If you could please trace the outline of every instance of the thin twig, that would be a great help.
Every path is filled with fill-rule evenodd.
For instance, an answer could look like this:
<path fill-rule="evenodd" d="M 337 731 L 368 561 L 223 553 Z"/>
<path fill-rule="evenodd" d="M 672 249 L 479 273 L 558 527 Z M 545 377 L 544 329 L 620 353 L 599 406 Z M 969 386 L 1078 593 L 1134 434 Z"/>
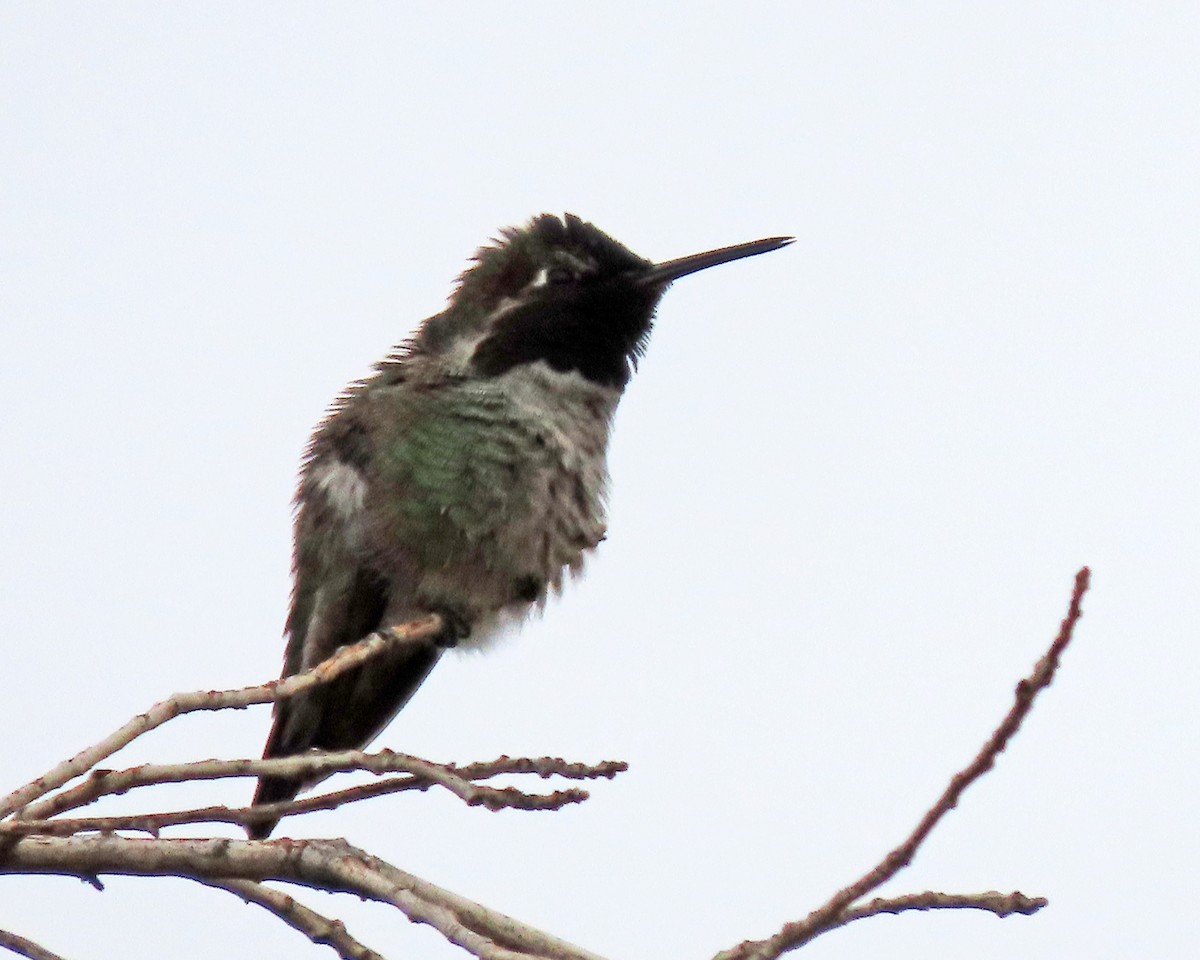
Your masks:
<path fill-rule="evenodd" d="M 6 930 L 0 930 L 0 946 L 31 960 L 63 960 L 63 958 L 31 940 Z"/>
<path fill-rule="evenodd" d="M 267 775 L 309 778 L 340 772 L 365 771 L 377 774 L 410 773 L 413 777 L 388 779 L 388 793 L 412 789 L 423 790 L 442 780 L 426 775 L 431 767 L 452 781 L 467 783 L 504 774 L 534 774 L 544 779 L 554 776 L 575 780 L 611 778 L 628 768 L 621 761 L 603 761 L 597 764 L 572 763 L 560 758 L 506 758 L 466 765 L 440 764 L 388 750 L 369 754 L 358 751 L 315 751 L 290 757 L 254 760 L 210 760 L 173 764 L 145 764 L 122 770 L 94 770 L 81 782 L 22 809 L 21 820 L 45 820 L 69 810 L 77 809 L 102 797 L 165 783 Z M 456 792 L 469 803 L 496 808 L 519 806 L 521 801 L 501 792 L 463 796 L 461 787 Z M 0 832 L 14 823 L 0 823 Z"/>
<path fill-rule="evenodd" d="M 368 755 L 354 750 L 336 753 L 266 761 L 205 761 L 192 765 L 162 765 L 157 769 L 181 775 L 187 767 L 245 773 L 263 768 L 306 771 L 315 765 L 319 769 L 369 770 L 377 773 L 394 768 L 412 771 L 412 776 L 393 777 L 301 799 L 247 807 L 216 805 L 174 811 L 94 817 L 33 818 L 33 814 L 54 808 L 60 794 L 26 808 L 24 818 L 0 822 L 0 838 L 33 835 L 67 836 L 83 832 L 140 831 L 157 837 L 163 828 L 198 823 L 227 823 L 244 825 L 317 811 L 325 811 L 385 794 L 443 786 L 469 805 L 495 810 L 552 811 L 590 798 L 586 790 L 574 788 L 539 794 L 508 787 L 494 787 L 470 782 L 462 773 L 484 778 L 523 769 L 547 779 L 560 769 L 563 776 L 576 779 L 612 777 L 627 767 L 622 762 L 608 761 L 595 765 L 572 763 L 556 758 L 500 758 L 496 761 L 456 767 L 389 751 Z M 170 780 L 143 780 L 135 775 L 144 768 L 132 768 L 128 771 L 100 772 L 102 782 L 115 793 L 135 779 L 142 786 Z M 299 765 L 300 759 L 326 761 L 330 763 Z"/>
<path fill-rule="evenodd" d="M 134 817 L 23 820 L 0 824 L 0 873 L 45 873 L 76 876 L 98 884 L 101 874 L 183 877 L 227 889 L 270 910 L 316 941 L 330 944 L 345 959 L 376 960 L 377 956 L 348 935 L 343 926 L 260 884 L 264 879 L 295 883 L 333 892 L 345 892 L 393 904 L 413 922 L 431 925 L 449 940 L 484 960 L 600 960 L 593 954 L 408 874 L 342 841 L 135 839 L 105 833 L 64 839 L 48 835 L 22 836 L 24 830 L 68 830 L 157 829 L 179 813 Z M 562 791 L 543 796 L 476 784 L 477 779 L 520 773 L 581 779 L 616 775 L 624 764 L 579 765 L 552 758 L 502 758 L 489 764 L 444 765 L 396 754 L 327 754 L 273 761 L 219 761 L 95 772 L 89 781 L 39 804 L 31 803 L 143 733 L 185 711 L 241 706 L 281 698 L 328 679 L 394 642 L 377 635 L 338 654 L 309 673 L 258 687 L 180 695 L 160 704 L 93 747 L 8 797 L 5 806 L 24 815 L 60 812 L 104 794 L 147 784 L 147 771 L 161 775 L 159 781 L 259 774 L 263 764 L 297 764 L 307 770 L 339 767 L 403 769 L 407 774 L 303 800 L 253 809 L 204 808 L 205 819 L 245 819 L 335 805 L 378 793 L 440 785 L 468 802 L 492 807 L 512 805 L 516 796 L 536 805 L 569 802 L 584 791 Z M 1079 617 L 1090 574 L 1085 567 L 1077 576 L 1070 608 L 1056 639 L 1029 677 L 1017 685 L 1015 704 L 971 764 L 957 774 L 907 839 L 870 871 L 801 921 L 787 924 L 769 940 L 746 942 L 718 956 L 719 960 L 772 960 L 829 930 L 869 916 L 914 910 L 976 909 L 1002 916 L 1034 913 L 1047 902 L 1018 893 L 948 894 L 934 892 L 857 902 L 905 867 L 942 817 L 957 804 L 964 790 L 990 769 L 1027 716 L 1038 693 L 1050 684 Z M 434 619 L 407 625 L 395 642 L 415 642 L 441 625 Z M 38 960 L 54 960 L 53 953 L 26 953 Z"/>
<path fill-rule="evenodd" d="M 146 712 L 135 717 L 101 741 L 86 749 L 0 800 L 0 820 L 18 811 L 28 804 L 88 770 L 137 738 L 179 715 L 195 711 L 237 708 L 284 699 L 326 682 L 386 650 L 417 643 L 427 643 L 443 630 L 441 616 L 433 615 L 368 636 L 365 640 L 338 649 L 333 655 L 311 670 L 269 683 L 225 691 L 197 691 L 175 695 L 153 706 Z"/>
<path fill-rule="evenodd" d="M 773 960 L 785 952 L 797 948 L 820 934 L 841 924 L 841 917 L 851 905 L 887 881 L 911 862 L 918 849 L 937 823 L 956 805 L 965 789 L 989 770 L 1029 713 L 1037 694 L 1052 682 L 1062 654 L 1071 640 L 1075 626 L 1082 614 L 1081 603 L 1089 585 L 1090 571 L 1085 566 L 1077 573 L 1068 612 L 1053 643 L 1028 676 L 1017 684 L 1013 706 L 971 763 L 954 776 L 937 802 L 929 809 L 907 839 L 861 878 L 839 891 L 823 905 L 802 920 L 788 923 L 772 937 L 758 941 L 747 941 L 717 955 L 716 960 Z"/>
<path fill-rule="evenodd" d="M 261 906 L 307 937 L 314 943 L 331 947 L 344 960 L 387 960 L 383 956 L 367 947 L 350 935 L 342 921 L 332 920 L 304 905 L 285 893 L 250 880 L 229 880 L 225 881 L 199 880 L 212 888 L 230 891 L 246 902 Z"/>
<path fill-rule="evenodd" d="M 228 823 L 246 826 L 262 821 L 318 811 L 325 811 L 387 793 L 415 789 L 424 790 L 431 785 L 429 781 L 412 778 L 391 778 L 386 780 L 297 800 L 243 807 L 213 805 L 177 811 L 95 817 L 67 817 L 44 820 L 12 820 L 0 823 L 0 838 L 33 835 L 66 836 L 84 832 L 139 831 L 157 836 L 163 828 L 200 823 Z M 550 811 L 587 800 L 590 796 L 585 790 L 571 789 L 541 794 L 528 794 L 513 788 L 499 788 L 471 785 L 469 791 L 453 790 L 470 805 L 483 806 L 488 810 L 519 809 L 530 811 Z"/>
<path fill-rule="evenodd" d="M 245 816 L 245 820 L 230 818 L 229 822 L 247 823 L 267 819 L 271 820 L 316 811 L 330 810 L 351 803 L 409 789 L 426 790 L 432 785 L 430 781 L 421 779 L 388 778 L 297 800 L 259 805 L 230 812 Z M 589 798 L 587 791 L 579 789 L 556 790 L 546 794 L 533 794 L 511 788 L 492 788 L 472 783 L 471 790 L 464 798 L 469 804 L 482 806 L 493 811 L 501 809 L 519 809 L 531 811 L 556 810 L 571 804 L 583 802 Z M 604 770 L 626 769 L 626 765 L 620 762 L 606 762 L 598 766 L 596 776 L 611 777 L 615 773 Z M 487 764 L 475 764 L 460 769 L 473 772 Z M 0 836 L 4 832 L 0 824 Z"/>
<path fill-rule="evenodd" d="M 888 898 L 876 898 L 861 905 L 849 908 L 842 914 L 836 926 L 842 926 L 857 920 L 882 914 L 896 914 L 909 911 L 923 911 L 939 909 L 969 909 L 990 912 L 1001 918 L 1015 914 L 1032 915 L 1047 905 L 1048 901 L 1044 898 L 1030 898 L 1017 891 L 1007 894 L 991 891 L 978 894 L 955 894 L 928 891 L 921 893 Z"/>

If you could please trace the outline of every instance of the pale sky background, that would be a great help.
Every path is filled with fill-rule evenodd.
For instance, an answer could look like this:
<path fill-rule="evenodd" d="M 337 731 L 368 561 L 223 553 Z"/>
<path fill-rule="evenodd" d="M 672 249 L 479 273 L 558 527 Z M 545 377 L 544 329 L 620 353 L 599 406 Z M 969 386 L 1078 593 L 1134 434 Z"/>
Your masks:
<path fill-rule="evenodd" d="M 563 814 L 486 813 L 439 793 L 395 797 L 284 826 L 291 835 L 344 835 L 396 865 L 615 959 L 700 958 L 807 913 L 896 844 L 1008 709 L 1012 689 L 1056 633 L 1077 567 L 1092 565 L 1095 584 L 1061 674 L 1013 745 L 886 892 L 1017 890 L 1051 899 L 1034 919 L 945 913 L 874 919 L 820 939 L 804 957 L 1179 958 L 1194 956 L 1200 876 L 1199 440 L 1200 8 L 1193 4 L 1038 3 L 564 5 L 560 4 L 4 4 L 0 9 L 0 566 L 2 662 L 0 789 L 14 788 L 176 690 L 239 686 L 277 675 L 289 581 L 290 499 L 301 448 L 330 398 L 442 303 L 471 252 L 499 228 L 543 211 L 574 211 L 655 260 L 783 232 L 798 236 L 790 249 L 683 280 L 666 296 L 650 350 L 617 416 L 609 535 L 581 584 L 491 655 L 448 658 L 378 743 L 440 760 L 471 761 L 506 753 L 628 760 L 632 770 Z M 259 909 L 189 882 L 111 878 L 103 894 L 71 879 L 0 878 L 0 922 L 73 960 L 332 957 Z M 180 720 L 106 764 L 258 755 L 270 720 L 266 708 Z M 463 955 L 385 906 L 300 894 L 389 958 Z M 248 798 L 250 781 L 173 790 L 137 801 L 146 807 Z"/>

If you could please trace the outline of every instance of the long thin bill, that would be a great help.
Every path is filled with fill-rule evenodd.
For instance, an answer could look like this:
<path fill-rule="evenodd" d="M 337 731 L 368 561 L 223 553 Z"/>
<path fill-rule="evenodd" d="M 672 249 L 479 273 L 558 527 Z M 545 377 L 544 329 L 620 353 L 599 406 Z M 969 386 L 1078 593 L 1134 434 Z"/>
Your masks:
<path fill-rule="evenodd" d="M 773 237 L 721 248 L 676 259 L 651 266 L 638 280 L 642 286 L 665 285 L 683 276 L 731 261 L 761 254 L 779 249 L 793 242 L 794 237 Z"/>

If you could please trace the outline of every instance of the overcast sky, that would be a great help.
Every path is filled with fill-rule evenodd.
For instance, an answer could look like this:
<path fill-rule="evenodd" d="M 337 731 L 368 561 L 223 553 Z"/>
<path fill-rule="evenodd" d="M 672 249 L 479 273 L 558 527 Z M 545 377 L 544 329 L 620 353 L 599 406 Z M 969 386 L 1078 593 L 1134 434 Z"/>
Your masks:
<path fill-rule="evenodd" d="M 631 770 L 562 814 L 488 813 L 436 793 L 388 798 L 285 826 L 290 835 L 342 835 L 405 869 L 615 959 L 701 958 L 809 912 L 897 843 L 1007 710 L 1013 687 L 1053 638 L 1079 566 L 1095 571 L 1076 643 L 1024 731 L 886 892 L 1016 890 L 1051 900 L 1036 918 L 937 913 L 877 918 L 822 938 L 805 957 L 1168 958 L 1194 956 L 1199 869 L 1200 516 L 1198 490 L 1200 15 L 1195 4 L 1042 3 L 557 5 L 339 4 L 4 4 L 0 9 L 0 630 L 3 634 L 0 791 L 19 785 L 175 690 L 249 685 L 278 675 L 289 580 L 290 500 L 301 449 L 330 398 L 442 304 L 469 255 L 502 226 L 569 209 L 655 260 L 778 233 L 796 234 L 792 248 L 684 279 L 665 298 L 650 348 L 616 418 L 609 534 L 585 576 L 537 622 L 487 656 L 448 657 L 378 744 L 449 762 L 523 754 L 628 760 Z M 0 878 L 0 922 L 73 960 L 330 957 L 257 908 L 187 882 L 111 878 L 104 893 L 68 879 Z M 258 755 L 270 721 L 265 708 L 179 720 L 106 764 Z M 462 955 L 385 907 L 306 896 L 387 957 Z M 249 781 L 125 799 L 104 809 L 246 800 Z"/>

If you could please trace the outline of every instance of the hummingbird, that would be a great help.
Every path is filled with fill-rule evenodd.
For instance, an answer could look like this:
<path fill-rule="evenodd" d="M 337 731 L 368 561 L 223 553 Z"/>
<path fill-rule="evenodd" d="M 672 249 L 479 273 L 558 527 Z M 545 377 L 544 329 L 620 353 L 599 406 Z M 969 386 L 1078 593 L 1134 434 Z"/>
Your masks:
<path fill-rule="evenodd" d="M 614 412 L 648 341 L 657 305 L 672 281 L 712 266 L 780 249 L 794 238 L 777 236 L 653 264 L 576 215 L 541 214 L 481 248 L 459 280 L 445 310 L 423 321 L 412 336 L 338 397 L 310 440 L 302 465 L 295 503 L 293 582 L 283 677 L 314 667 L 342 646 L 434 612 L 442 616 L 445 631 L 432 641 L 379 656 L 321 686 L 277 702 L 263 758 L 292 756 L 313 749 L 360 749 L 373 740 L 403 708 L 448 648 L 462 644 L 480 647 L 545 603 L 605 537 L 606 454 Z M 253 800 L 255 805 L 287 800 L 318 781 L 262 776 Z M 259 821 L 246 829 L 252 838 L 268 837 L 278 821 Z"/>

